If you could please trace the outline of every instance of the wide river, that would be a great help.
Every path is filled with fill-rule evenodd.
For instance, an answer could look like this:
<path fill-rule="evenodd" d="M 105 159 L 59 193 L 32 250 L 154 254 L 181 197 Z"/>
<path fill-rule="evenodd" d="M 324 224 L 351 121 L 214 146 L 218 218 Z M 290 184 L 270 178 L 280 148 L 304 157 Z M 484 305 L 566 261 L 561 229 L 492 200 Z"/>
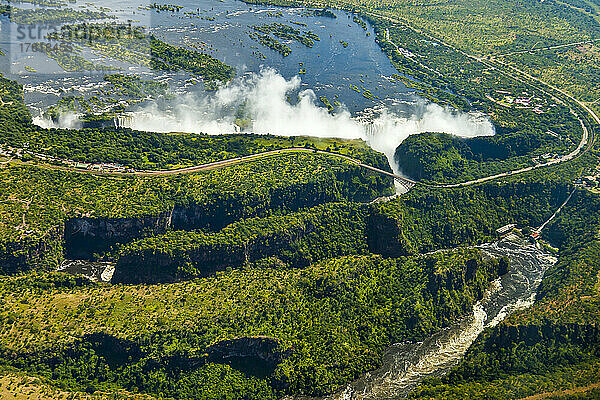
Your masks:
<path fill-rule="evenodd" d="M 425 378 L 443 375 L 458 364 L 468 349 L 485 327 L 495 326 L 514 311 L 528 307 L 533 303 L 536 291 L 546 270 L 556 262 L 556 258 L 517 236 L 512 235 L 497 242 L 479 246 L 485 255 L 493 257 L 508 257 L 510 264 L 509 272 L 493 282 L 482 300 L 476 303 L 472 313 L 454 325 L 448 327 L 422 342 L 416 343 L 401 343 L 391 346 L 384 355 L 383 364 L 379 369 L 366 373 L 358 380 L 349 384 L 340 391 L 320 400 L 381 400 L 405 397 Z M 59 269 L 70 273 L 81 274 L 94 281 L 109 281 L 114 271 L 114 265 L 110 263 L 67 260 Z M 300 396 L 297 400 L 317 400 Z"/>
<path fill-rule="evenodd" d="M 303 89 L 312 89 L 320 96 L 327 96 L 333 103 L 336 99 L 354 113 L 379 104 L 390 105 L 405 101 L 413 102 L 415 98 L 413 91 L 406 88 L 403 83 L 391 78 L 396 71 L 390 61 L 375 42 L 373 29 L 369 26 L 365 29 L 354 21 L 349 14 L 341 11 L 333 11 L 336 18 L 316 16 L 304 9 L 248 5 L 236 0 L 185 0 L 176 2 L 182 7 L 178 12 L 160 11 L 147 9 L 147 2 L 116 0 L 105 0 L 93 3 L 80 1 L 69 6 L 76 10 L 83 8 L 102 10 L 121 21 L 133 20 L 136 25 L 144 26 L 155 36 L 169 43 L 205 52 L 235 68 L 238 74 L 257 73 L 267 66 L 273 68 L 286 79 L 301 75 Z M 9 24 L 4 19 L 2 47 L 11 61 L 9 75 L 25 84 L 27 90 L 26 100 L 32 106 L 43 107 L 56 101 L 63 89 L 73 94 L 87 93 L 100 87 L 104 73 L 87 71 L 82 73 L 64 71 L 51 59 L 41 53 L 29 52 L 22 54 L 16 24 Z M 302 31 L 309 31 L 319 36 L 312 48 L 295 41 L 277 39 L 292 49 L 291 54 L 285 57 L 251 39 L 252 27 L 274 23 L 284 24 Z M 98 64 L 109 65 L 122 68 L 121 73 L 144 73 L 148 78 L 168 81 L 179 91 L 197 90 L 186 85 L 187 74 L 155 72 L 83 50 L 79 52 L 83 57 Z M 363 96 L 364 89 L 369 89 L 374 97 L 370 98 Z"/>

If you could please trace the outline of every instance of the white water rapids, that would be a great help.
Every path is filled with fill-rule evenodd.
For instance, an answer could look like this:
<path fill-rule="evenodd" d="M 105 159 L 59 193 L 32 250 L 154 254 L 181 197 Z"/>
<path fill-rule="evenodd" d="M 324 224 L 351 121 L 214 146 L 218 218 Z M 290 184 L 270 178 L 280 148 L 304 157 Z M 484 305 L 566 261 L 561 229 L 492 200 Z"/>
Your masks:
<path fill-rule="evenodd" d="M 556 258 L 519 238 L 513 235 L 497 242 L 479 246 L 487 257 L 508 257 L 510 264 L 509 272 L 492 282 L 483 299 L 474 305 L 472 314 L 419 343 L 401 343 L 390 346 L 383 358 L 383 365 L 378 369 L 364 374 L 360 379 L 347 385 L 341 391 L 320 400 L 379 400 L 405 397 L 425 378 L 443 375 L 458 364 L 468 349 L 485 327 L 495 326 L 516 310 L 529 307 L 533 302 L 536 291 L 546 270 L 556 262 Z M 72 273 L 84 275 L 94 281 L 109 281 L 115 266 L 110 263 L 68 260 L 58 269 Z M 312 400 L 304 397 L 296 397 L 300 400 Z"/>
<path fill-rule="evenodd" d="M 383 366 L 376 370 L 367 373 L 358 380 L 349 384 L 342 390 L 321 400 L 379 400 L 406 397 L 425 378 L 443 375 L 458 364 L 468 349 L 485 327 L 495 326 L 515 310 L 529 307 L 532 303 L 537 289 L 545 271 L 556 262 L 556 258 L 515 236 L 510 236 L 500 241 L 479 246 L 486 255 L 497 257 L 508 256 L 510 263 L 509 272 L 494 281 L 482 300 L 475 304 L 472 315 L 441 331 L 422 342 L 397 344 L 390 347 L 384 356 Z"/>

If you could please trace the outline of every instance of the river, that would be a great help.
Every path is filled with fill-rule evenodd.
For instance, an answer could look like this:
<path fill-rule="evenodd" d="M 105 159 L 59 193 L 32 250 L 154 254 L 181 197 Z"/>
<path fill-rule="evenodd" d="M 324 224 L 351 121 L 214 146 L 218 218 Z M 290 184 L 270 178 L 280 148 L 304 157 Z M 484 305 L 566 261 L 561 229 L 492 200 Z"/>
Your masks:
<path fill-rule="evenodd" d="M 120 22 L 134 21 L 135 25 L 144 26 L 149 33 L 169 43 L 207 53 L 235 68 L 238 76 L 248 73 L 258 73 L 265 67 L 273 68 L 287 80 L 295 76 L 302 76 L 301 89 L 313 89 L 318 96 L 326 96 L 331 102 L 338 101 L 354 113 L 379 104 L 391 105 L 414 102 L 417 98 L 414 91 L 392 77 L 397 71 L 375 41 L 372 27 L 368 25 L 364 28 L 352 20 L 351 14 L 341 11 L 332 11 L 336 18 L 313 15 L 305 9 L 250 5 L 237 0 L 183 0 L 176 3 L 183 8 L 177 12 L 150 10 L 147 1 L 104 0 L 93 3 L 77 0 L 68 8 L 103 11 Z M 104 72 L 98 71 L 65 71 L 54 60 L 39 52 L 22 53 L 16 24 L 4 21 L 3 32 L 8 32 L 0 42 L 0 46 L 8 56 L 11 64 L 4 74 L 25 84 L 25 101 L 31 108 L 42 110 L 54 103 L 67 91 L 70 95 L 105 96 Z M 180 95 L 199 90 L 189 83 L 190 75 L 186 73 L 153 71 L 136 64 L 118 60 L 83 47 L 78 54 L 90 62 L 120 68 L 120 73 L 141 75 L 147 79 L 168 82 L 174 92 Z M 315 34 L 318 38 L 310 48 L 297 41 L 280 39 L 293 52 L 285 57 L 250 38 L 254 27 L 273 23 L 282 24 Z M 364 89 L 368 89 L 372 95 L 363 96 Z"/>
<path fill-rule="evenodd" d="M 441 331 L 422 342 L 416 343 L 402 343 L 391 346 L 383 357 L 383 367 L 365 374 L 358 380 L 349 384 L 339 392 L 322 398 L 322 400 L 380 400 L 405 397 L 425 378 L 442 376 L 459 363 L 470 346 L 485 328 L 495 326 L 514 311 L 528 307 L 533 303 L 536 291 L 546 270 L 556 262 L 556 258 L 517 236 L 512 235 L 495 243 L 479 246 L 485 254 L 495 257 L 507 256 L 510 261 L 510 268 L 508 273 L 494 281 L 482 300 L 473 307 L 473 313 L 456 324 Z M 297 397 L 297 399 L 309 400 L 309 398 Z"/>
<path fill-rule="evenodd" d="M 401 343 L 391 346 L 384 355 L 382 368 L 364 374 L 359 380 L 349 384 L 342 390 L 320 400 L 380 400 L 406 397 L 424 378 L 442 376 L 458 364 L 470 346 L 484 329 L 498 324 L 514 311 L 528 307 L 533 303 L 536 291 L 546 270 L 557 261 L 555 257 L 515 235 L 511 235 L 499 241 L 478 246 L 487 257 L 508 257 L 510 264 L 509 273 L 493 281 L 483 299 L 476 303 L 471 314 L 454 325 L 446 328 L 419 343 Z M 58 269 L 75 274 L 81 274 L 94 281 L 110 281 L 114 268 L 114 264 L 103 262 L 91 262 L 80 260 L 68 260 Z M 296 400 L 318 400 L 300 396 Z"/>
<path fill-rule="evenodd" d="M 76 275 L 81 275 L 94 282 L 110 282 L 115 269 L 114 263 L 110 262 L 98 262 L 83 260 L 65 260 L 56 271 L 64 272 Z"/>

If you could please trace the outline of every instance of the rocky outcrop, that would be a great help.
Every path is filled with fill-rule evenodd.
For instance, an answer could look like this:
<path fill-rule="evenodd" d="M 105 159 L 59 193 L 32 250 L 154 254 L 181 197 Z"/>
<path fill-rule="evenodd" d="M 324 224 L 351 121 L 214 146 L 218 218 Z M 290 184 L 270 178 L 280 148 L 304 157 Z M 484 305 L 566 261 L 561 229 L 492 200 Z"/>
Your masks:
<path fill-rule="evenodd" d="M 237 268 L 268 257 L 276 256 L 285 262 L 297 267 L 306 267 L 313 259 L 310 254 L 306 254 L 298 249 L 303 239 L 309 234 L 315 232 L 314 224 L 305 221 L 268 234 L 260 234 L 250 238 L 237 240 L 226 237 L 217 236 L 216 240 L 203 235 L 190 235 L 191 239 L 184 248 L 176 248 L 158 249 L 152 246 L 123 250 L 119 256 L 112 280 L 113 283 L 157 283 L 174 282 L 201 276 L 207 276 L 217 271 L 230 267 Z"/>
<path fill-rule="evenodd" d="M 112 283 L 166 283 L 175 282 L 200 276 L 207 276 L 219 270 L 223 270 L 227 266 L 239 266 L 244 264 L 243 250 L 226 246 L 199 246 L 183 254 L 174 254 L 148 249 L 137 251 L 132 251 L 120 256 L 115 267 L 115 271 L 111 280 Z"/>
<path fill-rule="evenodd" d="M 281 211 L 289 212 L 330 202 L 334 202 L 346 199 L 349 195 L 340 192 L 342 188 L 348 185 L 353 176 L 338 173 L 338 180 L 336 184 L 328 185 L 321 182 L 300 183 L 284 187 L 271 188 L 267 196 L 254 193 L 221 193 L 200 202 L 194 201 L 175 205 L 172 215 L 172 230 L 187 230 L 200 229 L 210 231 L 217 231 L 234 222 L 244 218 L 264 216 L 272 212 Z M 353 170 L 354 175 L 359 173 Z"/>
<path fill-rule="evenodd" d="M 100 253 L 107 250 L 112 246 L 118 243 L 125 243 L 140 237 L 165 233 L 171 225 L 171 211 L 156 215 L 122 218 L 108 218 L 74 217 L 66 220 L 64 230 L 65 252 L 66 258 L 79 259 L 91 259 L 94 253 Z"/>
<path fill-rule="evenodd" d="M 56 269 L 61 263 L 64 258 L 62 245 L 63 231 L 62 226 L 58 226 L 47 231 L 43 236 L 9 239 L 0 241 L 0 274 L 12 274 L 29 270 L 35 270 Z"/>
<path fill-rule="evenodd" d="M 207 231 L 217 231 L 238 220 L 251 217 L 262 217 L 272 212 L 283 211 L 287 212 L 354 197 L 346 189 L 351 186 L 352 178 L 363 171 L 353 171 L 347 172 L 339 172 L 337 177 L 329 184 L 320 181 L 301 183 L 271 189 L 267 195 L 255 193 L 227 193 L 210 194 L 201 201 L 187 199 L 175 204 L 171 210 L 155 215 L 144 215 L 122 218 L 84 217 L 73 217 L 65 220 L 65 258 L 90 259 L 96 253 L 100 254 L 108 250 L 117 243 L 123 244 L 138 239 L 163 233 L 168 230 L 185 231 L 200 229 Z M 384 191 L 386 187 L 382 186 L 379 190 Z"/>
<path fill-rule="evenodd" d="M 207 361 L 215 363 L 225 363 L 249 375 L 261 377 L 267 377 L 272 375 L 277 366 L 285 359 L 292 355 L 293 349 L 284 350 L 280 340 L 275 338 L 262 336 L 256 336 L 254 337 L 243 337 L 219 341 L 207 348 Z"/>
<path fill-rule="evenodd" d="M 395 258 L 416 253 L 402 231 L 400 222 L 391 216 L 383 214 L 377 210 L 373 210 L 368 220 L 367 226 L 367 230 L 369 251 L 375 254 L 379 254 L 385 257 L 391 257 Z"/>

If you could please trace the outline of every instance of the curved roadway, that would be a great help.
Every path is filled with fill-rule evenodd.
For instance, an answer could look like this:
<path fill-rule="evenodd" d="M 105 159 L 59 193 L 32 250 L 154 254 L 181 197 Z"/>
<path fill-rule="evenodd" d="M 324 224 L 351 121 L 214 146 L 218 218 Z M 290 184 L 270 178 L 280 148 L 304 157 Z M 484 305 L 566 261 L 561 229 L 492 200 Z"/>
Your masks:
<path fill-rule="evenodd" d="M 522 168 L 464 182 L 452 184 L 428 184 L 416 181 L 363 163 L 359 160 L 341 154 L 324 151 L 301 148 L 291 148 L 274 150 L 261 153 L 208 163 L 195 166 L 172 170 L 123 172 L 111 171 L 92 171 L 63 166 L 45 165 L 35 165 L 49 169 L 108 176 L 164 176 L 214 170 L 289 152 L 311 152 L 340 158 L 364 168 L 380 174 L 389 176 L 407 186 L 420 185 L 435 188 L 452 188 L 468 186 L 504 177 L 510 176 L 570 161 L 589 150 L 593 142 L 593 138 L 582 119 L 572 110 L 570 111 L 578 118 L 582 126 L 583 132 L 582 138 L 577 148 L 567 155 L 544 164 Z M 549 88 L 561 94 L 585 110 L 600 126 L 600 118 L 593 110 L 570 94 L 527 73 L 517 68 L 496 59 L 492 61 L 512 71 L 513 73 L 502 71 L 482 58 L 471 55 L 427 33 L 414 28 L 405 22 L 399 19 L 381 15 L 369 11 L 365 13 L 393 22 L 401 24 L 424 36 L 428 37 L 456 51 L 465 56 L 515 79 L 515 73 Z M 9 160 L 4 164 L 9 163 L 24 165 L 33 165 L 29 163 Z M 555 96 L 540 89 L 551 96 Z"/>
<path fill-rule="evenodd" d="M 207 171 L 228 167 L 265 158 L 279 155 L 285 153 L 294 153 L 301 152 L 319 154 L 340 158 L 361 167 L 383 175 L 387 175 L 408 185 L 415 185 L 420 183 L 410 179 L 363 163 L 359 160 L 342 154 L 319 150 L 303 148 L 285 148 L 274 150 L 208 163 L 184 168 L 169 170 L 150 170 L 129 172 L 119 171 L 88 170 L 71 167 L 46 164 L 36 164 L 15 160 L 11 160 L 0 162 L 0 164 L 10 164 L 34 166 L 47 169 L 103 176 L 140 176 L 144 177 L 159 176 L 166 176 L 198 172 Z"/>

